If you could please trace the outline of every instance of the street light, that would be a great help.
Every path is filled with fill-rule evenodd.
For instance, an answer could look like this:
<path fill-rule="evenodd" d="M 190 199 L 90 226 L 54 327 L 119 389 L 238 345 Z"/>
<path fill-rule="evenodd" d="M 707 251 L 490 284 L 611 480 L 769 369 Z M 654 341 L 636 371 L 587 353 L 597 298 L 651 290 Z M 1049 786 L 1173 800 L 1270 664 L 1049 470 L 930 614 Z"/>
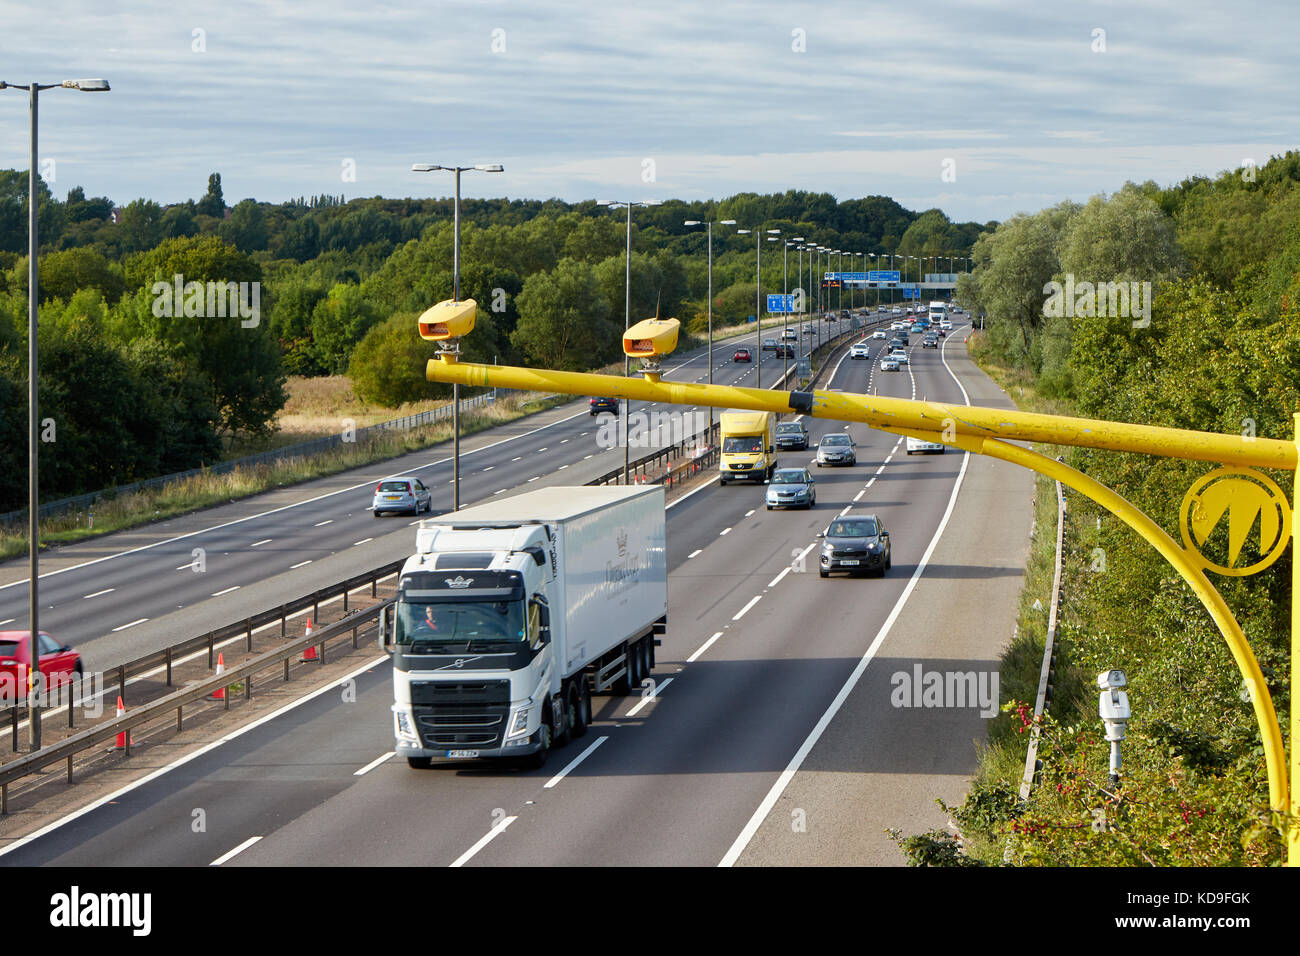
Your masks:
<path fill-rule="evenodd" d="M 38 329 L 37 313 L 38 293 L 38 98 L 41 91 L 54 88 L 64 88 L 87 92 L 108 92 L 111 88 L 105 79 L 63 80 L 56 84 L 12 84 L 0 80 L 0 90 L 11 88 L 29 91 L 30 129 L 29 199 L 28 383 L 29 387 L 29 572 L 30 668 L 28 674 L 29 741 L 33 752 L 41 747 L 41 731 L 39 701 L 36 690 L 43 681 L 39 658 L 39 603 L 38 588 L 39 566 L 38 491 L 38 409 L 37 401 L 38 359 L 37 349 Z"/>
<path fill-rule="evenodd" d="M 596 205 L 610 208 L 627 207 L 625 270 L 625 332 L 630 326 L 630 249 L 631 211 L 634 206 L 649 207 L 661 205 L 661 200 L 626 201 L 599 200 Z M 623 475 L 623 483 L 628 485 L 630 466 L 628 431 L 628 410 L 629 400 L 625 399 L 623 403 L 623 441 L 625 452 L 625 459 Z M 630 376 L 630 360 L 625 354 L 625 377 Z M 713 357 L 710 353 L 710 364 Z"/>
<path fill-rule="evenodd" d="M 708 302 L 707 306 L 708 322 L 708 384 L 713 385 L 713 367 L 714 363 L 712 321 L 712 228 L 714 221 L 703 222 L 696 220 L 686 220 L 684 226 L 695 226 L 706 223 L 708 240 Z M 712 442 L 713 406 L 709 406 L 709 441 Z M 718 224 L 729 225 L 735 225 L 737 220 L 718 220 Z"/>
<path fill-rule="evenodd" d="M 756 243 L 756 332 L 758 357 L 756 363 L 756 388 L 761 388 L 761 376 L 762 336 L 761 319 L 762 315 L 761 302 L 761 244 L 763 237 L 763 230 L 756 227 L 755 229 L 737 229 L 737 234 L 754 234 Z M 780 229 L 767 229 L 767 233 L 780 234 Z"/>
<path fill-rule="evenodd" d="M 803 242 L 803 237 L 793 237 L 783 242 L 783 302 L 784 328 L 781 343 L 781 350 L 785 374 L 783 378 L 783 383 L 788 380 L 788 354 L 786 350 L 788 346 L 789 314 L 790 302 L 788 288 L 788 250 L 790 246 Z"/>
<path fill-rule="evenodd" d="M 434 164 L 412 164 L 412 172 L 450 171 L 454 173 L 455 186 L 453 244 L 453 302 L 459 302 L 459 234 L 460 212 L 460 176 L 463 171 L 503 172 L 502 164 L 481 164 L 470 166 L 450 166 Z M 460 403 L 459 384 L 453 384 L 453 512 L 458 511 L 460 502 L 460 464 L 459 459 L 460 437 Z M 453 349 L 458 350 L 458 340 L 454 340 Z"/>
<path fill-rule="evenodd" d="M 1103 722 L 1105 730 L 1105 739 L 1111 744 L 1110 757 L 1110 785 L 1117 787 L 1120 779 L 1121 758 L 1120 745 L 1126 736 L 1126 725 L 1132 714 L 1127 695 L 1122 689 L 1127 683 L 1125 672 L 1117 668 L 1100 673 L 1096 682 L 1100 689 L 1099 704 L 1099 715 Z"/>

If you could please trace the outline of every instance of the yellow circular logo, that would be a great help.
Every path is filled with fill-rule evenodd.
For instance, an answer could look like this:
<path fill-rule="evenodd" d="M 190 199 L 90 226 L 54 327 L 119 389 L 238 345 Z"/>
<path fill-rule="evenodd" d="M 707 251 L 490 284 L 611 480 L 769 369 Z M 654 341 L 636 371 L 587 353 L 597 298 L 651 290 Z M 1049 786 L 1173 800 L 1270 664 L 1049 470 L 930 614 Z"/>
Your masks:
<path fill-rule="evenodd" d="M 1281 488 L 1265 475 L 1251 469 L 1224 467 L 1211 472 L 1196 481 L 1183 499 L 1179 520 L 1185 548 L 1205 568 L 1229 576 L 1244 576 L 1257 573 L 1272 565 L 1283 553 L 1291 536 L 1291 508 Z M 1252 563 L 1238 567 L 1244 553 L 1260 556 Z M 1226 564 L 1206 556 L 1206 548 L 1212 548 L 1217 557 L 1226 555 Z M 1226 524 L 1226 532 L 1218 531 Z"/>

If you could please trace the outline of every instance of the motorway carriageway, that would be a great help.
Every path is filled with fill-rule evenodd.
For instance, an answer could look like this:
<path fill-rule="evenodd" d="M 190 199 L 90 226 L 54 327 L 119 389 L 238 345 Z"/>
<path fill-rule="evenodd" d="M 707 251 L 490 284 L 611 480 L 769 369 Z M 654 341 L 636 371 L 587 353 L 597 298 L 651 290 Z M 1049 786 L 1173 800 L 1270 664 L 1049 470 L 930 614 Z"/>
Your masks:
<path fill-rule="evenodd" d="M 990 671 L 1011 628 L 981 627 L 1012 618 L 1023 562 L 1032 484 L 1025 473 L 986 471 L 956 507 L 972 459 L 961 453 L 909 458 L 902 439 L 858 425 L 808 419 L 813 438 L 844 429 L 859 443 L 856 467 L 815 469 L 818 506 L 814 511 L 765 511 L 762 486 L 707 484 L 669 506 L 669 628 L 657 653 L 653 692 L 639 697 L 597 697 L 591 733 L 554 752 L 545 768 L 533 772 L 463 762 L 419 772 L 392 758 L 390 666 L 382 656 L 355 671 L 356 703 L 342 703 L 338 687 L 330 687 L 148 782 L 112 794 L 73 820 L 1 850 L 3 865 L 706 865 L 742 863 L 902 863 L 882 829 L 901 825 L 906 833 L 944 824 L 933 798 L 958 799 L 971 772 L 983 720 L 973 708 L 901 709 L 891 703 L 892 675 L 921 667 Z M 869 361 L 841 360 L 829 388 L 958 403 L 995 403 L 996 390 L 967 358 L 957 329 L 938 352 L 911 348 L 912 364 L 897 373 L 880 371 L 878 346 Z M 817 577 L 817 535 L 837 513 L 878 513 L 892 536 L 893 570 L 884 578 Z M 205 834 L 191 832 L 192 811 L 202 807 L 209 825 Z M 952 518 L 962 550 L 955 554 L 941 535 Z M 782 454 L 783 466 L 812 461 L 811 452 Z"/>

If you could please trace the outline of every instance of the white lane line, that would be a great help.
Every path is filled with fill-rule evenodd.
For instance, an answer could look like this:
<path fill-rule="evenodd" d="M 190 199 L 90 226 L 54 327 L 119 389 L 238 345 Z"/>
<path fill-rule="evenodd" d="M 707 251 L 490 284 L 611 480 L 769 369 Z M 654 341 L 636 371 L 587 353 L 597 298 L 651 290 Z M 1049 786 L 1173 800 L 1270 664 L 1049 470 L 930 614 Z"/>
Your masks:
<path fill-rule="evenodd" d="M 865 489 L 858 491 L 853 500 L 854 502 L 858 502 L 862 498 L 865 493 Z"/>
<path fill-rule="evenodd" d="M 333 523 L 333 519 L 327 519 L 320 522 L 315 523 L 314 527 L 321 527 L 328 524 Z"/>
<path fill-rule="evenodd" d="M 732 529 L 730 526 L 719 533 L 719 536 L 724 536 L 729 533 Z"/>
<path fill-rule="evenodd" d="M 852 506 L 846 506 L 839 512 L 839 516 L 842 516 L 849 512 Z"/>
<path fill-rule="evenodd" d="M 535 476 L 528 479 L 528 483 L 530 483 L 534 481 L 539 480 L 541 476 Z"/>
<path fill-rule="evenodd" d="M 760 594 L 751 599 L 732 619 L 734 621 L 738 621 L 761 599 L 762 595 Z"/>
<path fill-rule="evenodd" d="M 17 618 L 12 618 L 0 621 L 0 625 L 8 624 L 14 622 Z"/>
<path fill-rule="evenodd" d="M 192 562 L 177 568 L 174 570 L 181 571 L 188 570 L 192 570 L 195 568 L 195 564 L 192 560 Z"/>
<path fill-rule="evenodd" d="M 735 864 L 812 750 L 853 690 L 901 613 L 903 607 L 914 590 L 954 511 L 970 458 L 970 453 L 964 453 L 959 474 L 954 484 L 946 510 L 933 536 L 902 593 L 876 636 L 854 670 L 803 743 L 720 862 L 719 866 L 729 867 Z M 949 366 L 949 372 L 957 383 L 969 405 L 969 395 Z"/>
<path fill-rule="evenodd" d="M 110 593 L 117 589 L 113 588 L 108 588 L 83 596 L 83 599 L 93 598 L 105 594 Z"/>
<path fill-rule="evenodd" d="M 547 451 L 548 450 L 547 446 L 539 449 L 539 453 Z"/>
<path fill-rule="evenodd" d="M 202 756 L 226 743 L 239 737 L 326 693 L 337 693 L 339 687 L 369 670 L 383 664 L 391 664 L 391 659 L 386 652 L 350 672 L 250 723 L 110 793 L 25 836 L 19 838 L 0 848 L 1 857 L 105 805 L 109 805 L 126 794 L 147 784 L 173 770 Z M 262 627 L 278 627 L 280 622 L 272 622 Z M 206 653 L 206 649 L 195 653 L 192 658 Z M 309 613 L 309 608 L 290 617 Z M 368 582 L 355 590 L 370 587 Z M 236 639 L 243 642 L 245 636 L 241 634 Z M 152 673 L 162 673 L 161 667 Z"/>
<path fill-rule="evenodd" d="M 657 699 L 658 697 L 667 686 L 672 683 L 673 678 L 669 677 L 664 679 L 656 685 L 654 685 L 652 692 L 642 698 L 640 702 L 631 709 L 626 715 L 626 717 L 634 717 L 646 706 Z"/>
<path fill-rule="evenodd" d="M 774 587 L 793 569 L 790 567 L 786 567 L 768 584 L 768 588 Z"/>
<path fill-rule="evenodd" d="M 570 439 L 565 439 L 561 440 L 560 444 L 566 443 L 570 441 Z"/>
<path fill-rule="evenodd" d="M 566 776 L 602 744 L 609 739 L 608 736 L 602 736 L 593 741 L 590 745 L 544 785 L 544 790 L 553 788 Z"/>
<path fill-rule="evenodd" d="M 353 546 L 358 546 L 369 542 L 373 540 L 373 537 L 369 537 L 353 543 Z"/>
<path fill-rule="evenodd" d="M 583 460 L 587 460 L 593 457 L 594 453 L 593 454 L 589 454 L 584 456 Z"/>
<path fill-rule="evenodd" d="M 259 835 L 251 837 L 210 863 L 209 866 L 220 866 L 232 858 L 260 841 L 263 837 Z"/>
<path fill-rule="evenodd" d="M 568 468 L 570 466 L 567 464 L 563 465 L 562 465 L 556 470 L 563 470 Z"/>
<path fill-rule="evenodd" d="M 487 466 L 481 470 L 484 472 L 488 471 L 493 470 L 493 468 L 496 466 Z"/>
<path fill-rule="evenodd" d="M 522 456 L 517 456 L 511 459 L 512 463 L 516 462 L 521 460 Z"/>
<path fill-rule="evenodd" d="M 113 632 L 121 631 L 134 626 L 138 624 L 143 623 L 149 620 L 148 618 L 141 618 L 118 627 L 112 628 Z"/>
<path fill-rule="evenodd" d="M 748 517 L 753 515 L 754 514 L 756 509 L 751 509 L 745 513 L 744 517 Z"/>
<path fill-rule="evenodd" d="M 308 564 L 312 563 L 312 559 L 309 559 L 294 565 L 292 565 L 290 569 L 296 569 L 304 566 Z"/>
<path fill-rule="evenodd" d="M 250 545 L 250 547 L 257 547 L 261 545 L 266 543 L 270 543 L 273 539 L 262 539 Z"/>
<path fill-rule="evenodd" d="M 451 868 L 460 868 L 517 819 L 517 816 L 508 816 L 495 825 L 476 843 L 450 864 Z"/>
<path fill-rule="evenodd" d="M 687 663 L 692 663 L 706 651 L 721 636 L 723 632 L 719 631 L 714 634 L 691 655 L 686 660 Z"/>
<path fill-rule="evenodd" d="M 234 590 L 238 590 L 241 586 L 236 585 L 212 594 L 212 597 L 222 596 L 222 595 L 233 592 Z"/>
<path fill-rule="evenodd" d="M 395 755 L 395 752 L 391 751 L 377 758 L 358 770 L 354 772 L 354 776 L 361 776 L 367 773 L 371 770 L 381 765 Z"/>
<path fill-rule="evenodd" d="M 493 496 L 498 495 L 506 492 L 509 489 L 501 489 L 493 493 L 495 495 Z"/>
<path fill-rule="evenodd" d="M 697 556 L 702 553 L 702 549 L 698 549 L 687 555 L 688 559 L 693 558 Z"/>

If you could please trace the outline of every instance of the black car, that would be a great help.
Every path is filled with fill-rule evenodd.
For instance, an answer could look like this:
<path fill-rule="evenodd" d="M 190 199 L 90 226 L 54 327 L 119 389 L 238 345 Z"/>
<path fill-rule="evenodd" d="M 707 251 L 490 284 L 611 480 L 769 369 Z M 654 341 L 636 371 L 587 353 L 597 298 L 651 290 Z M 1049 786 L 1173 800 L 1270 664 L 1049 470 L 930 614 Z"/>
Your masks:
<path fill-rule="evenodd" d="M 777 424 L 775 432 L 776 445 L 782 450 L 806 450 L 809 446 L 809 433 L 805 424 L 801 421 L 793 421 Z"/>
<path fill-rule="evenodd" d="M 617 414 L 619 410 L 618 399 L 609 397 L 592 397 L 589 402 L 590 406 L 589 414 L 593 416 L 601 412 L 609 412 Z"/>
<path fill-rule="evenodd" d="M 832 572 L 844 571 L 851 574 L 875 569 L 882 578 L 892 565 L 889 535 L 876 515 L 846 515 L 833 521 L 819 537 L 822 541 L 819 576 L 825 579 Z"/>
<path fill-rule="evenodd" d="M 786 343 L 785 345 L 779 346 L 775 357 L 780 358 L 797 358 L 794 347 Z"/>
<path fill-rule="evenodd" d="M 777 340 L 773 338 L 768 338 L 763 340 L 761 347 L 761 351 L 776 351 L 778 348 Z"/>

